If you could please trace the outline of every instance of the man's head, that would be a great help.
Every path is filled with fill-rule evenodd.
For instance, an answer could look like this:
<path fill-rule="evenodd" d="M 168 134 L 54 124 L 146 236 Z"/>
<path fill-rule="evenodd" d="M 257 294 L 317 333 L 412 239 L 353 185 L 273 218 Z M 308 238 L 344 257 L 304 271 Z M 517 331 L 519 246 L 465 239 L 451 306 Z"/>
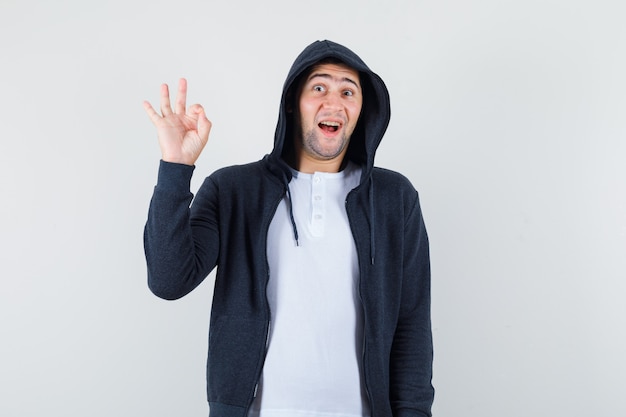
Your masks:
<path fill-rule="evenodd" d="M 296 168 L 304 172 L 312 172 L 316 170 L 337 171 L 343 160 L 352 134 L 357 124 L 363 104 L 363 92 L 359 72 L 338 60 L 326 59 L 317 63 L 304 73 L 297 85 L 296 93 L 293 102 L 294 144 Z"/>

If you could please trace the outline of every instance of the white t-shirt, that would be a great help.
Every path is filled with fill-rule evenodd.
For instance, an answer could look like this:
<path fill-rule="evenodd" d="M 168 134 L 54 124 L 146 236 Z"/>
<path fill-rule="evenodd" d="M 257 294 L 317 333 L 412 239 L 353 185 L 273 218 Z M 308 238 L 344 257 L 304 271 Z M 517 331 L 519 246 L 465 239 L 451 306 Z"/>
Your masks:
<path fill-rule="evenodd" d="M 289 185 L 293 203 L 293 212 L 299 235 L 299 247 L 294 240 L 286 196 L 280 204 L 269 228 L 267 253 L 270 271 L 267 293 L 272 315 L 267 354 L 256 397 L 249 412 L 249 417 L 358 417 L 369 416 L 369 409 L 363 387 L 361 361 L 363 344 L 362 333 L 362 310 L 358 290 L 358 265 L 356 251 L 345 208 L 346 194 L 359 184 L 361 169 L 353 165 L 338 173 L 322 173 L 306 174 L 295 172 Z"/>

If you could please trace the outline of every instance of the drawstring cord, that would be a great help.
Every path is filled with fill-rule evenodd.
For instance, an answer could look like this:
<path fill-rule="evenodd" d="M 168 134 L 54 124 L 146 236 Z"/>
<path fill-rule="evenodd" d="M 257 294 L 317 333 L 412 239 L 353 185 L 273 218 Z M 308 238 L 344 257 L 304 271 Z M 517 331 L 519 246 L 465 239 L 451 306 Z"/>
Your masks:
<path fill-rule="evenodd" d="M 369 196 L 370 216 L 370 252 L 371 264 L 375 265 L 376 245 L 376 237 L 375 228 L 376 220 L 374 198 L 374 183 L 373 176 L 370 176 Z M 289 208 L 288 206 L 290 220 L 292 227 L 295 243 L 296 241 L 296 246 L 299 246 L 299 236 L 293 212 L 293 200 L 288 180 L 285 173 L 283 173 L 283 179 L 286 189 L 286 195 L 287 193 Z"/>
<path fill-rule="evenodd" d="M 296 246 L 299 246 L 299 238 L 294 216 L 293 213 L 293 201 L 289 185 L 287 183 L 287 192 L 289 203 L 289 214 L 292 227 L 296 244 Z"/>
<path fill-rule="evenodd" d="M 288 207 L 290 220 L 296 244 L 296 246 L 299 246 L 299 237 L 297 228 L 293 212 L 293 201 L 289 184 L 290 180 L 288 178 L 286 173 L 282 170 L 282 175 L 283 183 L 286 189 L 286 193 L 288 198 Z"/>

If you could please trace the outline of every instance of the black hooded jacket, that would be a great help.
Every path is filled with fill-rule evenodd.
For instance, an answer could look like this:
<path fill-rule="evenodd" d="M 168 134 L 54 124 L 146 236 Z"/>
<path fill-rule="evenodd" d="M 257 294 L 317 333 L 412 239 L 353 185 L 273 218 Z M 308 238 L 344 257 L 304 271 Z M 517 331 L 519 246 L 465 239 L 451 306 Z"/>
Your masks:
<path fill-rule="evenodd" d="M 357 250 L 360 276 L 359 291 L 363 308 L 364 338 L 362 355 L 364 378 L 372 417 L 430 416 L 434 392 L 432 385 L 432 341 L 430 319 L 430 274 L 428 240 L 416 191 L 405 177 L 392 171 L 374 167 L 375 152 L 386 130 L 390 117 L 389 94 L 383 82 L 355 53 L 340 45 L 329 41 L 318 41 L 308 46 L 296 59 L 285 82 L 273 150 L 261 160 L 250 164 L 223 168 L 206 178 L 191 206 L 190 181 L 194 167 L 161 161 L 157 183 L 151 202 L 144 235 L 149 287 L 157 296 L 167 299 L 177 299 L 192 291 L 217 265 L 217 271 L 210 323 L 207 374 L 207 392 L 212 417 L 245 417 L 255 394 L 257 383 L 262 371 L 271 317 L 266 291 L 269 274 L 266 252 L 268 228 L 279 203 L 289 192 L 291 172 L 284 160 L 293 139 L 290 115 L 286 109 L 300 76 L 321 59 L 335 58 L 359 71 L 364 96 L 361 114 L 351 139 L 346 157 L 363 168 L 360 184 L 346 197 L 346 209 Z M 296 241 L 297 231 L 292 220 Z"/>

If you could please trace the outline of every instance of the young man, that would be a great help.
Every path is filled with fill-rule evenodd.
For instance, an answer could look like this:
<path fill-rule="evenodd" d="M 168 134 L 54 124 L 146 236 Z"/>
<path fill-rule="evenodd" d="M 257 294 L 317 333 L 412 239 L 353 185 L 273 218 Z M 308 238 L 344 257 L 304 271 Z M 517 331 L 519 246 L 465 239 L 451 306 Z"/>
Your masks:
<path fill-rule="evenodd" d="M 329 40 L 310 44 L 296 59 L 285 82 L 273 151 L 258 162 L 220 169 L 206 179 L 191 205 L 190 181 L 196 160 L 208 139 L 211 124 L 199 104 L 186 108 L 186 82 L 181 80 L 174 110 L 170 105 L 168 86 L 161 86 L 161 116 L 147 102 L 143 105 L 157 129 L 162 158 L 144 235 L 149 286 L 156 295 L 172 300 L 188 294 L 217 266 L 210 327 L 207 375 L 211 416 L 232 417 L 429 416 L 434 393 L 432 386 L 432 341 L 430 323 L 430 275 L 428 242 L 417 193 L 407 179 L 398 173 L 374 167 L 374 155 L 390 119 L 389 95 L 383 81 L 350 50 Z"/>

